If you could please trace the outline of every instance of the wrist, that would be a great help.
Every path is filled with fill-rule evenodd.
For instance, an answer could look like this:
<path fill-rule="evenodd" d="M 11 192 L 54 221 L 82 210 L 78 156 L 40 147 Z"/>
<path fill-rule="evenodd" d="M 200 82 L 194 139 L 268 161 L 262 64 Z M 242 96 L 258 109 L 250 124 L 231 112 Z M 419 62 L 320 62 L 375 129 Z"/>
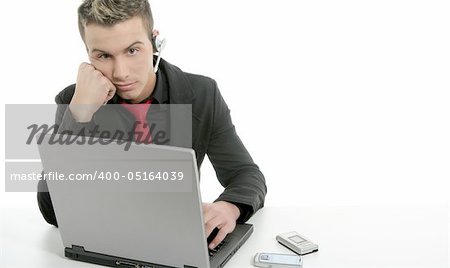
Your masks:
<path fill-rule="evenodd" d="M 76 121 L 82 123 L 90 122 L 91 121 L 94 114 L 97 109 L 97 105 L 93 104 L 85 104 L 81 102 L 77 102 L 77 100 L 73 99 L 69 105 L 69 111 L 71 112 L 72 116 L 75 120 Z"/>
<path fill-rule="evenodd" d="M 237 220 L 240 216 L 241 212 L 239 208 L 234 204 L 230 202 L 224 201 L 219 201 L 217 202 L 221 202 L 227 206 L 232 214 L 234 219 Z"/>
<path fill-rule="evenodd" d="M 81 107 L 76 108 L 72 105 L 69 105 L 69 110 L 76 122 L 83 123 L 89 122 L 92 120 L 93 114 L 87 111 L 82 111 L 84 110 L 79 108 Z"/>

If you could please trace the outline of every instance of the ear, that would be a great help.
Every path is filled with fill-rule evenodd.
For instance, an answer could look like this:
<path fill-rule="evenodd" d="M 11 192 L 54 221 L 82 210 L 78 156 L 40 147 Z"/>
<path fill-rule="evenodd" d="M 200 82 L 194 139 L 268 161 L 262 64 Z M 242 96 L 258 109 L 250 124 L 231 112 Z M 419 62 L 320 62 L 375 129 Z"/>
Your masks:
<path fill-rule="evenodd" d="M 155 29 L 152 31 L 152 37 L 154 38 L 158 36 L 159 34 L 159 30 Z"/>
<path fill-rule="evenodd" d="M 159 35 L 159 31 L 155 29 L 152 32 L 152 37 L 151 41 L 153 49 L 153 53 L 154 53 L 158 52 L 158 48 L 156 44 L 156 40 Z"/>

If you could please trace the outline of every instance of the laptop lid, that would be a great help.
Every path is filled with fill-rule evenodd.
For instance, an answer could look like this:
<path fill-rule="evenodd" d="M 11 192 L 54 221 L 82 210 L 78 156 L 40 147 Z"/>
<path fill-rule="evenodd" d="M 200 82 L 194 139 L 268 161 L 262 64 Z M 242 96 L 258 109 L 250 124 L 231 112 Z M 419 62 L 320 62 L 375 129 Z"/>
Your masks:
<path fill-rule="evenodd" d="M 46 135 L 39 147 L 43 165 L 48 176 L 47 181 L 64 246 L 70 249 L 80 249 L 94 255 L 119 257 L 125 260 L 137 260 L 141 262 L 176 267 L 211 267 L 209 259 L 204 229 L 198 173 L 195 154 L 192 149 L 158 145 L 139 145 L 133 144 L 125 151 L 123 145 L 112 141 L 106 146 L 100 143 L 92 144 L 84 143 L 68 145 L 55 143 L 51 144 L 52 135 Z M 235 234 L 228 237 L 232 239 L 225 253 L 214 257 L 212 267 L 218 267 L 224 264 L 245 241 L 253 229 L 248 224 L 237 228 Z M 105 264 L 97 261 L 92 256 L 94 263 Z"/>
<path fill-rule="evenodd" d="M 47 182 L 58 223 L 64 247 L 81 246 L 87 251 L 179 267 L 187 265 L 195 267 L 209 267 L 209 262 L 203 224 L 203 219 L 195 155 L 192 149 L 178 148 L 169 146 L 134 144 L 125 152 L 124 146 L 113 142 L 105 146 L 99 143 L 91 144 L 72 145 L 50 144 L 51 135 L 46 135 L 39 148 L 45 173 L 53 172 L 66 178 L 72 176 L 74 180 L 53 180 L 48 176 Z M 179 181 L 163 181 L 167 176 L 171 176 L 174 171 L 177 179 L 183 178 L 184 185 L 175 184 Z M 80 178 L 84 176 L 84 180 L 75 180 L 76 175 Z M 179 187 L 172 191 L 169 186 Z M 113 180 L 119 173 L 119 180 Z M 162 177 L 157 182 L 155 176 Z M 139 181 L 137 172 L 141 172 Z"/>

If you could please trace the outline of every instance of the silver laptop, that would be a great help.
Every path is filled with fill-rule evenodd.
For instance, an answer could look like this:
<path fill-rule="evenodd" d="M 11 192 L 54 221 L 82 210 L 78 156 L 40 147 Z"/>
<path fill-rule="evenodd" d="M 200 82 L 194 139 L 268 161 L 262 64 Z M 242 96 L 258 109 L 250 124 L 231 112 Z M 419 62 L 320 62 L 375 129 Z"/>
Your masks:
<path fill-rule="evenodd" d="M 44 170 L 48 174 L 47 182 L 64 247 L 66 257 L 76 260 L 115 267 L 222 267 L 248 238 L 253 230 L 253 226 L 248 224 L 237 224 L 236 229 L 213 251 L 208 250 L 204 227 L 199 184 L 199 175 L 194 151 L 190 149 L 159 145 L 139 145 L 133 144 L 126 149 L 125 143 L 109 140 L 109 144 L 97 142 L 89 145 L 86 137 L 78 137 L 77 141 L 84 144 L 60 144 L 65 138 L 61 135 L 45 135 L 38 146 Z"/>

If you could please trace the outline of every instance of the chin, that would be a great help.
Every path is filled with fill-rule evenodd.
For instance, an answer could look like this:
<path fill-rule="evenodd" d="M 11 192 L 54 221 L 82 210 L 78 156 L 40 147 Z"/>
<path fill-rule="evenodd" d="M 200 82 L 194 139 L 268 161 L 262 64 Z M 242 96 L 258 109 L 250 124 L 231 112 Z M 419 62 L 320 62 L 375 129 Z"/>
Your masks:
<path fill-rule="evenodd" d="M 118 94 L 122 99 L 130 101 L 135 101 L 140 98 L 139 97 L 141 93 L 141 92 L 134 90 L 132 91 L 118 93 Z"/>
<path fill-rule="evenodd" d="M 118 94 L 122 99 L 126 100 L 130 100 L 130 101 L 134 99 L 134 94 L 130 94 L 130 92 L 124 92 L 122 93 L 118 93 Z"/>

